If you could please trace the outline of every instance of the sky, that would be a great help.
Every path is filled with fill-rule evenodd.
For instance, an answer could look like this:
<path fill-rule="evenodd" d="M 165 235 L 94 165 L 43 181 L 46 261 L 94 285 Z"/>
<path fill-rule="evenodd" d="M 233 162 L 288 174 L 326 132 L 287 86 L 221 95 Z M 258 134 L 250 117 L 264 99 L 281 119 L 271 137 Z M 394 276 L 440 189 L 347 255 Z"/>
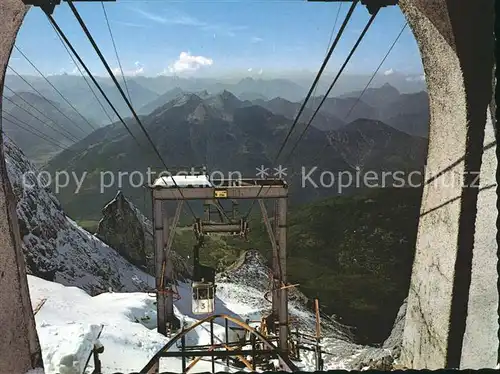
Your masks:
<path fill-rule="evenodd" d="M 335 32 L 338 31 L 351 3 L 322 3 L 297 0 L 118 0 L 104 3 L 118 52 L 125 75 L 136 75 L 223 76 L 229 74 L 241 74 L 247 76 L 269 75 L 286 72 L 317 71 L 325 57 L 337 14 L 339 14 Z M 44 74 L 77 73 L 75 67 L 41 9 L 33 8 L 28 12 L 17 38 L 16 45 Z M 370 74 L 375 70 L 405 24 L 400 8 L 393 6 L 381 10 L 347 67 L 345 74 Z M 106 75 L 105 70 L 66 3 L 61 3 L 54 12 L 54 17 L 94 75 Z M 382 68 L 380 73 L 422 74 L 423 70 L 417 44 L 410 30 L 407 26 Z M 77 8 L 111 67 L 117 72 L 118 65 L 101 2 L 75 2 Z M 327 71 L 337 71 L 350 51 L 370 16 L 365 7 L 359 3 L 327 67 Z M 9 64 L 21 74 L 36 74 L 34 70 L 15 49 Z"/>

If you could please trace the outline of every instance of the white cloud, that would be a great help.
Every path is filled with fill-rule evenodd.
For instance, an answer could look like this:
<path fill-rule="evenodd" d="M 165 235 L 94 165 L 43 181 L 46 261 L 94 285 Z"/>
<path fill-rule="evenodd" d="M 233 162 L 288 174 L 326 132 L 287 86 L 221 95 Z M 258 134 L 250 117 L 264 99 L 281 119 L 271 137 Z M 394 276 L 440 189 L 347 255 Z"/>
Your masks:
<path fill-rule="evenodd" d="M 263 69 L 261 68 L 258 73 L 260 75 L 264 74 L 263 73 Z"/>
<path fill-rule="evenodd" d="M 253 70 L 253 68 L 248 68 L 247 70 L 248 72 L 252 72 Z"/>
<path fill-rule="evenodd" d="M 130 22 L 115 20 L 111 20 L 112 23 L 124 26 L 139 28 L 148 28 L 149 26 L 142 24 Z"/>
<path fill-rule="evenodd" d="M 388 76 L 394 74 L 394 70 L 392 68 L 390 69 L 385 71 L 384 74 L 386 76 Z"/>
<path fill-rule="evenodd" d="M 163 24 L 168 23 L 168 19 L 163 17 L 156 14 L 150 13 L 146 11 L 136 8 L 134 8 L 134 11 L 143 17 L 151 21 L 152 21 Z"/>
<path fill-rule="evenodd" d="M 149 20 L 157 23 L 174 25 L 178 25 L 198 28 L 204 31 L 221 34 L 232 37 L 236 36 L 236 32 L 247 29 L 247 27 L 241 25 L 237 26 L 225 24 L 213 23 L 209 23 L 198 19 L 187 14 L 172 10 L 168 10 L 168 17 L 152 13 L 136 8 L 131 9 L 141 16 Z"/>
<path fill-rule="evenodd" d="M 252 43 L 259 43 L 263 41 L 263 39 L 259 37 L 252 37 L 251 40 Z"/>
<path fill-rule="evenodd" d="M 426 79 L 424 74 L 416 76 L 410 76 L 406 78 L 406 81 L 413 82 L 425 81 L 425 79 Z"/>
<path fill-rule="evenodd" d="M 135 76 L 144 73 L 144 66 L 138 61 L 134 62 L 135 68 L 130 70 L 124 70 L 123 73 L 126 76 Z M 121 77 L 121 71 L 119 67 L 117 67 L 112 69 L 113 74 L 116 75 L 120 75 Z"/>
<path fill-rule="evenodd" d="M 213 60 L 209 58 L 202 56 L 194 56 L 187 52 L 181 52 L 179 57 L 173 64 L 169 66 L 168 70 L 170 73 L 174 73 L 193 72 L 199 69 L 204 66 L 209 66 L 213 65 Z"/>
<path fill-rule="evenodd" d="M 59 73 L 54 73 L 50 75 L 54 75 L 63 74 L 72 75 L 80 75 L 80 70 L 84 76 L 88 74 L 86 72 L 81 66 L 79 71 L 77 67 L 73 62 L 69 62 L 68 64 L 69 66 L 73 65 L 73 67 L 72 69 L 62 68 L 59 70 Z"/>

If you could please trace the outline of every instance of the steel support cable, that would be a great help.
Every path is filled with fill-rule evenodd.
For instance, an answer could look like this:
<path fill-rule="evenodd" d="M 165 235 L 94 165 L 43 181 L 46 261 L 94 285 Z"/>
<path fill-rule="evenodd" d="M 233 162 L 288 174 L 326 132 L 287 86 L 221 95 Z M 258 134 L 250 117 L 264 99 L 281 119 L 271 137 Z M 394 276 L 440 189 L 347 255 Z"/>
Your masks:
<path fill-rule="evenodd" d="M 377 9 L 371 16 L 369 20 L 352 49 L 335 78 L 331 84 L 329 88 L 323 97 L 320 103 L 305 127 L 286 158 L 285 162 L 289 160 L 295 150 L 305 134 L 307 130 L 311 125 L 314 119 L 324 103 L 328 97 L 328 96 L 341 75 L 356 50 L 375 19 L 380 9 Z"/>
<path fill-rule="evenodd" d="M 15 123 L 7 118 L 4 117 L 2 118 L 25 130 L 40 138 L 45 140 L 48 141 L 50 140 L 54 145 L 60 148 L 64 151 L 76 153 L 80 152 L 80 154 L 85 150 L 71 150 L 72 145 L 69 146 L 61 145 L 62 143 L 56 139 L 53 138 L 32 126 L 24 121 L 23 121 L 19 119 L 15 116 L 7 112 L 3 111 L 3 115 L 7 115 L 11 117 L 16 121 L 21 123 L 26 126 L 41 134 L 41 135 L 34 134 L 34 133 L 25 129 L 17 123 Z M 17 146 L 20 148 L 22 147 Z M 54 144 L 57 143 L 59 144 Z"/>
<path fill-rule="evenodd" d="M 57 140 L 44 133 L 40 130 L 26 122 L 20 119 L 3 109 L 2 112 L 2 118 L 7 120 L 13 124 L 13 120 L 5 117 L 7 116 L 12 118 L 17 122 L 21 123 L 37 132 L 39 134 L 36 136 L 44 136 L 50 139 L 55 142 L 59 142 Z"/>
<path fill-rule="evenodd" d="M 137 139 L 133 134 L 123 119 L 109 99 L 98 82 L 97 81 L 81 58 L 58 25 L 54 18 L 50 14 L 46 14 L 50 22 L 64 41 L 74 55 L 82 66 L 93 82 L 98 89 L 101 94 L 117 116 L 128 132 L 136 142 L 140 148 L 141 146 Z"/>
<path fill-rule="evenodd" d="M 64 134 L 54 127 L 39 118 L 25 108 L 18 104 L 8 97 L 4 96 L 3 99 L 7 100 L 9 102 L 13 105 L 24 111 L 34 118 L 48 127 L 59 134 L 67 139 L 72 142 L 76 142 L 80 140 L 76 138 L 71 135 L 70 134 L 71 138 Z M 52 120 L 32 105 L 25 100 L 18 94 L 5 85 L 3 86 L 12 92 L 21 99 L 21 100 L 34 109 L 42 115 L 46 117 L 49 121 L 53 122 Z"/>
<path fill-rule="evenodd" d="M 496 235 L 496 240 L 497 248 L 496 252 L 497 256 L 497 293 L 500 298 L 500 146 L 500 130 L 498 124 L 498 119 L 500 111 L 497 103 L 500 101 L 500 91 L 498 88 L 498 81 L 500 78 L 500 72 L 496 62 L 493 68 L 493 77 L 492 82 L 494 94 L 491 104 L 491 118 L 493 125 L 496 144 L 495 149 L 495 153 L 497 164 L 495 172 L 496 190 L 496 201 L 495 205 L 497 210 L 496 225 L 497 230 Z M 500 341 L 500 303 L 497 304 L 497 337 Z M 495 56 L 500 52 L 500 48 L 497 28 L 495 31 L 495 42 L 494 44 Z M 497 348 L 497 363 L 500 363 L 500 343 Z M 500 2 L 495 2 L 495 9 L 498 15 L 500 8 Z"/>
<path fill-rule="evenodd" d="M 84 134 L 88 134 L 88 132 L 84 131 L 74 120 L 69 117 L 59 108 L 50 100 L 48 99 L 41 93 L 30 83 L 23 77 L 14 69 L 9 65 L 8 68 L 11 70 L 43 99 L 48 103 L 62 115 L 71 123 L 76 127 L 81 130 Z M 63 128 L 64 126 L 59 125 Z"/>
<path fill-rule="evenodd" d="M 209 165 L 213 164 L 214 157 L 209 157 L 210 153 L 209 151 L 210 141 L 214 139 L 214 134 L 212 131 L 208 131 L 208 127 L 205 127 L 205 136 L 206 140 L 205 142 L 206 148 L 205 157 L 205 165 L 207 172 L 207 174 L 211 174 Z M 227 220 L 230 223 L 231 219 L 226 212 L 221 202 L 217 199 L 215 201 L 219 209 L 218 209 Z M 208 178 L 211 183 L 211 180 L 209 176 Z"/>
<path fill-rule="evenodd" d="M 208 130 L 207 126 L 206 128 L 205 126 L 205 145 L 206 149 L 204 158 L 205 160 L 205 165 L 207 172 L 207 174 L 210 174 L 209 164 L 213 164 L 212 163 L 209 159 L 209 150 L 210 140 L 214 138 L 213 136 L 213 132 Z M 220 210 L 219 210 L 222 214 L 227 220 L 230 223 L 231 219 L 225 211 L 223 206 L 221 202 L 217 199 L 215 201 Z M 207 179 L 211 182 L 210 178 L 207 175 Z"/>
<path fill-rule="evenodd" d="M 379 71 L 394 48 L 408 24 L 406 21 L 401 30 L 391 45 L 389 49 L 376 69 L 373 73 L 370 79 L 356 100 L 351 107 L 348 113 L 344 116 L 344 120 L 346 120 L 352 112 L 361 99 L 364 94 L 371 84 L 371 83 L 376 76 Z M 313 164 L 320 159 L 322 155 L 326 148 L 331 145 L 327 139 L 327 142 L 320 152 L 317 153 L 317 157 L 313 160 Z M 292 175 L 295 176 L 296 174 Z"/>
<path fill-rule="evenodd" d="M 339 2 L 338 10 L 337 11 L 336 16 L 333 27 L 332 28 L 329 39 L 326 49 L 324 59 L 327 55 L 332 42 L 333 37 L 336 27 L 340 13 L 342 6 L 343 2 Z M 319 85 L 315 85 L 314 91 L 312 95 L 312 101 L 311 106 L 315 106 L 314 105 L 317 99 L 315 95 Z"/>
<path fill-rule="evenodd" d="M 107 71 L 123 98 L 137 123 L 140 127 L 151 145 L 151 146 L 167 171 L 168 168 L 157 148 L 151 138 L 149 134 L 144 127 L 141 121 L 124 92 L 110 68 L 107 62 L 81 17 L 76 8 L 71 0 L 66 0 L 79 24 L 86 35 Z M 197 216 L 187 200 L 185 199 L 181 189 L 173 177 L 171 178 L 175 186 L 178 190 L 183 200 L 186 200 L 186 204 L 195 220 Z M 56 21 L 49 15 L 48 15 L 52 21 Z"/>
<path fill-rule="evenodd" d="M 15 45 L 14 46 L 14 47 L 24 58 L 42 77 L 58 94 L 86 123 L 90 126 L 92 130 L 96 130 L 96 128 L 77 110 L 66 98 L 48 79 L 22 51 Z"/>
<path fill-rule="evenodd" d="M 21 109 L 47 126 L 69 140 L 76 142 L 80 140 L 68 131 L 61 126 L 61 130 L 67 134 L 63 134 L 62 132 L 43 121 L 25 108 L 18 104 L 8 97 L 4 96 L 4 98 L 12 104 Z M 17 97 L 30 108 L 34 110 L 49 121 L 52 124 L 56 125 L 55 121 L 26 100 L 18 93 L 6 85 L 4 83 L 4 88 L 10 91 L 13 95 Z"/>
<path fill-rule="evenodd" d="M 280 148 L 273 164 L 275 164 L 282 152 L 292 133 L 295 128 L 302 113 L 306 106 L 308 101 L 322 74 L 324 70 L 346 27 L 352 15 L 359 0 L 354 0 L 333 43 L 318 72 L 310 88 L 308 93 L 301 106 L 290 129 L 285 138 Z"/>
<path fill-rule="evenodd" d="M 406 28 L 408 24 L 406 21 L 401 30 L 394 41 L 390 47 L 388 51 L 375 71 L 372 75 L 370 79 L 348 112 L 344 119 L 345 120 L 350 116 L 352 112 L 359 102 L 361 98 L 364 94 L 371 84 L 376 75 L 385 62 L 388 57 L 399 40 L 402 34 Z"/>
<path fill-rule="evenodd" d="M 213 164 L 212 162 L 214 158 L 215 157 L 209 157 L 210 153 L 209 154 L 210 141 L 214 139 L 214 135 L 212 131 L 208 131 L 208 127 L 205 127 L 205 145 L 206 149 L 204 159 L 205 161 L 205 165 L 207 173 L 207 178 L 211 182 L 210 178 L 208 174 L 212 175 L 211 174 L 209 166 Z M 221 202 L 220 201 L 216 199 L 215 201 L 217 205 L 220 209 L 220 211 L 229 223 L 231 219 L 225 211 L 223 206 Z"/>
<path fill-rule="evenodd" d="M 333 43 L 330 48 L 312 84 L 306 97 L 303 101 L 298 113 L 297 113 L 291 127 L 288 132 L 273 162 L 273 166 L 276 164 L 288 141 L 294 129 L 298 123 L 298 121 L 307 104 L 313 92 L 316 88 L 318 82 L 320 78 L 344 31 L 348 23 L 351 18 L 357 4 L 358 4 L 359 0 L 354 0 L 350 7 Z M 255 204 L 255 202 L 261 194 L 264 186 L 262 185 L 257 194 L 255 199 L 252 202 L 248 211 L 245 216 L 245 218 L 248 218 Z M 339 10 L 340 13 L 340 7 Z"/>
<path fill-rule="evenodd" d="M 98 103 L 103 111 L 103 112 L 107 117 L 109 120 L 110 124 L 114 122 L 114 121 L 104 107 L 104 106 L 98 97 L 88 80 L 83 73 L 75 58 L 60 35 L 57 30 L 51 22 L 51 25 L 55 32 L 59 40 L 69 56 L 73 62 L 75 66 L 84 80 Z"/>
<path fill-rule="evenodd" d="M 387 52 L 379 65 L 372 75 L 371 79 L 370 79 L 357 99 L 346 116 L 344 116 L 344 120 L 348 117 L 354 108 L 359 102 L 361 98 L 368 88 L 378 72 L 397 43 L 403 32 L 407 26 L 406 22 L 397 36 Z M 328 139 L 323 148 L 318 152 L 316 157 L 312 160 L 313 164 L 318 161 L 321 157 L 324 151 L 331 145 Z M 298 173 L 296 171 L 289 179 L 293 179 Z"/>
<path fill-rule="evenodd" d="M 107 26 L 110 36 L 114 50 L 115 54 L 119 67 L 122 77 L 123 82 L 127 92 L 128 97 L 131 103 L 132 103 L 132 101 L 130 93 L 125 76 L 123 70 L 115 42 L 111 28 L 107 14 L 103 1 L 101 1 L 101 4 L 106 22 Z"/>
<path fill-rule="evenodd" d="M 3 120 L 7 121 L 14 125 L 35 136 L 55 146 L 64 150 L 67 148 L 63 146 L 59 144 L 58 145 L 56 140 L 40 132 L 40 134 L 35 133 L 35 131 L 39 131 L 39 130 L 23 121 L 19 120 L 17 117 L 13 116 L 6 112 L 2 112 L 4 116 L 6 114 L 14 118 L 14 120 L 8 119 L 10 118 L 3 117 Z M 16 122 L 19 122 L 23 124 L 23 125 L 21 125 Z M 23 126 L 27 126 L 29 128 L 24 128 Z M 2 131 L 5 133 L 4 129 Z"/>

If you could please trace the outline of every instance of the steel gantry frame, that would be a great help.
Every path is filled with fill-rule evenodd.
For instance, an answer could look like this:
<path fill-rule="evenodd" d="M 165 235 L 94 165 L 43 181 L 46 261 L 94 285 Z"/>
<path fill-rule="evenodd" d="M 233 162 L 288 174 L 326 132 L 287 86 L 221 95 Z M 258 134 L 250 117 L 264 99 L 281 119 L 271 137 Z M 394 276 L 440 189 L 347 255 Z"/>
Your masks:
<path fill-rule="evenodd" d="M 157 298 L 158 332 L 167 335 L 167 331 L 178 329 L 180 324 L 173 311 L 173 282 L 174 278 L 173 265 L 170 255 L 173 234 L 178 222 L 183 202 L 187 200 L 211 201 L 230 200 L 245 200 L 258 199 L 264 221 L 270 238 L 273 251 L 273 266 L 272 313 L 273 327 L 278 320 L 279 350 L 286 355 L 288 351 L 289 324 L 288 317 L 288 287 L 285 287 L 287 279 L 286 269 L 287 221 L 286 223 L 287 211 L 288 187 L 285 181 L 277 179 L 243 179 L 233 180 L 229 179 L 219 180 L 213 179 L 208 186 L 191 185 L 180 185 L 174 186 L 167 183 L 155 182 L 151 188 L 153 215 Z M 177 209 L 171 226 L 164 205 L 167 201 L 177 201 Z M 215 229 L 209 225 L 203 227 L 210 232 L 232 232 L 236 229 L 234 223 L 230 223 L 225 226 L 219 224 Z M 274 224 L 271 226 L 264 200 L 275 200 Z"/>
<path fill-rule="evenodd" d="M 187 328 L 184 328 L 178 333 L 161 349 L 155 354 L 140 372 L 140 374 L 158 374 L 160 367 L 160 358 L 175 357 L 181 358 L 182 362 L 182 373 L 185 374 L 203 357 L 210 357 L 212 365 L 212 374 L 215 374 L 215 358 L 224 358 L 229 368 L 229 357 L 235 357 L 250 370 L 255 371 L 260 357 L 277 358 L 280 364 L 281 369 L 288 372 L 296 372 L 298 369 L 291 359 L 277 347 L 264 335 L 256 329 L 241 321 L 231 316 L 223 314 L 214 314 L 196 322 Z M 210 330 L 212 337 L 211 345 L 206 346 L 187 346 L 185 338 L 188 333 L 197 327 L 207 322 L 210 323 Z M 242 341 L 236 342 L 230 342 L 228 339 L 228 332 L 229 328 L 228 321 L 250 334 L 249 339 L 243 337 Z M 219 343 L 216 343 L 213 338 L 214 320 L 223 318 L 226 332 L 225 341 L 218 338 Z M 180 350 L 176 351 L 168 351 L 180 341 Z M 187 358 L 194 360 L 187 366 Z M 250 344 L 251 349 L 243 349 Z M 251 355 L 251 359 L 247 358 Z"/>

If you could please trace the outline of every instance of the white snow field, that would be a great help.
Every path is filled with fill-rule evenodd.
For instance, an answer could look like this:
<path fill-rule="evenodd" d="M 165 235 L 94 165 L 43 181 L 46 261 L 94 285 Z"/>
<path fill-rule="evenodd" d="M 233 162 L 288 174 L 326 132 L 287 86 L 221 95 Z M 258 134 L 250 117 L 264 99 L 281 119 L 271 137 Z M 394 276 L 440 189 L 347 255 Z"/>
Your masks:
<path fill-rule="evenodd" d="M 98 340 L 104 347 L 104 353 L 100 355 L 103 373 L 126 373 L 137 372 L 143 368 L 159 349 L 168 342 L 168 338 L 156 332 L 156 309 L 154 296 L 143 293 L 105 293 L 92 297 L 79 288 L 65 286 L 28 275 L 29 287 L 33 306 L 37 305 L 41 299 L 47 299 L 35 316 L 45 367 L 45 374 L 81 374 L 102 324 L 102 332 Z M 262 310 L 252 297 L 249 304 L 245 304 L 245 295 L 253 294 L 256 290 L 226 283 L 216 304 L 216 314 L 225 314 L 244 319 L 250 316 L 254 318 L 259 317 Z M 348 368 L 349 358 L 354 358 L 362 347 L 340 340 L 331 338 L 325 340 L 325 349 L 333 354 L 325 356 L 325 370 Z M 189 284 L 180 284 L 178 289 L 181 299 L 175 303 L 175 314 L 189 326 L 198 320 L 191 314 L 190 288 Z M 210 344 L 209 323 L 196 327 L 187 336 L 186 345 Z M 160 372 L 181 372 L 181 360 L 177 358 L 166 358 L 160 360 Z M 314 361 L 311 354 L 303 354 L 303 361 L 296 365 L 303 370 L 314 371 Z M 208 360 L 200 360 L 190 372 L 211 372 L 211 362 Z M 217 320 L 213 330 L 219 339 L 225 339 L 223 322 Z M 235 372 L 243 369 L 223 365 L 218 363 L 215 371 Z M 90 360 L 86 373 L 91 373 L 94 361 Z"/>

